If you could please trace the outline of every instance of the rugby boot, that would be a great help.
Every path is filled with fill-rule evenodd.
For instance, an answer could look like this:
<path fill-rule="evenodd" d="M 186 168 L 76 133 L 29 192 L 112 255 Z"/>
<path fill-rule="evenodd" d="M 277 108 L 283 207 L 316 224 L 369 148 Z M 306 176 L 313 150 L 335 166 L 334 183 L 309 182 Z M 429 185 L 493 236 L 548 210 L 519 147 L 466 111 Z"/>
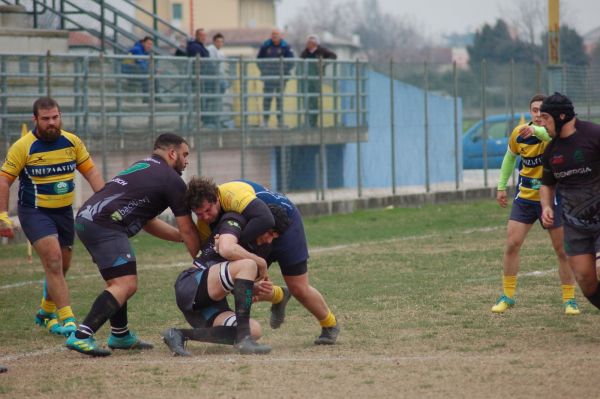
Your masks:
<path fill-rule="evenodd" d="M 495 313 L 504 313 L 507 309 L 515 305 L 515 300 L 505 295 L 502 295 L 497 301 L 495 305 L 491 308 L 491 311 Z"/>
<path fill-rule="evenodd" d="M 270 324 L 271 328 L 276 329 L 280 327 L 283 323 L 285 319 L 286 306 L 291 297 L 288 287 L 281 287 L 284 295 L 283 298 L 279 303 L 271 305 L 271 309 Z"/>
<path fill-rule="evenodd" d="M 163 341 L 169 348 L 172 352 L 174 356 L 185 356 L 183 357 L 191 356 L 191 353 L 185 350 L 185 339 L 182 333 L 178 330 L 173 328 L 169 328 L 163 332 Z"/>
<path fill-rule="evenodd" d="M 313 342 L 317 345 L 334 345 L 340 332 L 339 324 L 334 325 L 336 326 L 330 327 L 322 327 L 321 335 Z"/>
<path fill-rule="evenodd" d="M 234 344 L 234 348 L 238 350 L 239 353 L 243 355 L 252 354 L 267 354 L 271 352 L 271 346 L 257 343 L 251 336 L 247 336 Z"/>
<path fill-rule="evenodd" d="M 68 317 L 70 318 L 66 318 L 63 322 L 63 326 L 61 328 L 61 332 L 65 337 L 69 337 L 71 334 L 77 330 L 76 319 L 72 317 Z"/>
<path fill-rule="evenodd" d="M 148 349 L 152 349 L 153 345 L 149 343 L 140 340 L 137 335 L 130 331 L 128 335 L 124 337 L 117 337 L 111 334 L 109 338 L 107 343 L 109 348 L 114 349 L 123 349 L 121 350 L 137 349 L 141 350 Z"/>
<path fill-rule="evenodd" d="M 46 328 L 49 333 L 57 335 L 63 335 L 61 326 L 58 321 L 56 313 L 48 313 L 41 309 L 39 309 L 36 314 L 34 320 L 37 325 L 41 327 Z"/>
<path fill-rule="evenodd" d="M 74 331 L 68 338 L 65 345 L 68 349 L 73 350 L 86 355 L 94 357 L 103 357 L 111 355 L 111 351 L 98 347 L 97 343 L 93 336 L 84 339 L 80 339 L 76 337 Z"/>
<path fill-rule="evenodd" d="M 574 299 L 570 299 L 563 304 L 564 309 L 564 313 L 567 315 L 579 315 L 581 312 L 578 307 L 577 303 Z"/>

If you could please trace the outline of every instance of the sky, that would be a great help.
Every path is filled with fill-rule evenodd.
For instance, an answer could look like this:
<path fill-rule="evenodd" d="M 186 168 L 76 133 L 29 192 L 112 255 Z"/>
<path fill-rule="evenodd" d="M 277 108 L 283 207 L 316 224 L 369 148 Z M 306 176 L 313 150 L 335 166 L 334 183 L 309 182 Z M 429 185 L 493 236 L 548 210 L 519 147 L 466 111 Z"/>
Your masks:
<path fill-rule="evenodd" d="M 427 38 L 435 42 L 441 42 L 444 34 L 473 32 L 486 22 L 492 24 L 499 18 L 506 18 L 506 10 L 515 4 L 519 4 L 519 0 L 378 0 L 383 11 L 410 18 L 418 26 L 422 27 L 421 33 Z M 561 17 L 561 23 L 565 22 L 570 26 L 576 29 L 580 35 L 584 35 L 593 29 L 600 26 L 600 0 L 561 0 L 561 8 L 566 10 Z M 278 25 L 285 29 L 286 23 L 293 17 L 307 4 L 309 0 L 278 0 L 277 5 L 277 17 Z M 321 0 L 323 1 L 344 2 L 347 0 Z"/>

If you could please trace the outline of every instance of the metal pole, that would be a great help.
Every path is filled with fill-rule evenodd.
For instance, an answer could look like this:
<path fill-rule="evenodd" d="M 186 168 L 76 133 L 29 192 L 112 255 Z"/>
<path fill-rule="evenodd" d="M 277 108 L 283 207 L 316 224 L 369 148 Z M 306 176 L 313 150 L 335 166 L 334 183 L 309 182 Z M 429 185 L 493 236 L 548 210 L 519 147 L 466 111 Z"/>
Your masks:
<path fill-rule="evenodd" d="M 105 44 L 106 34 L 105 13 L 105 2 L 106 1 L 102 0 L 100 2 L 100 13 L 101 33 L 100 37 L 101 45 L 101 52 L 105 53 L 106 49 Z"/>
<path fill-rule="evenodd" d="M 51 71 L 50 61 L 51 53 L 49 49 L 46 54 L 46 93 L 48 97 L 51 97 L 51 83 L 50 79 Z"/>
<path fill-rule="evenodd" d="M 334 114 L 333 113 L 334 121 L 334 126 L 336 130 L 339 125 L 339 114 L 338 112 L 340 108 L 339 104 L 340 100 L 338 95 L 339 91 L 340 84 L 339 86 L 338 72 L 339 70 L 337 61 L 333 61 L 333 77 L 332 75 L 333 83 L 333 88 L 334 96 L 333 98 L 334 102 L 333 106 Z"/>
<path fill-rule="evenodd" d="M 541 85 L 541 65 L 539 61 L 537 62 L 536 63 L 536 93 L 540 93 L 542 92 Z"/>
<path fill-rule="evenodd" d="M 60 29 L 63 30 L 65 29 L 64 14 L 65 16 L 64 1 L 65 0 L 61 0 L 60 3 Z"/>
<path fill-rule="evenodd" d="M 240 57 L 240 74 L 239 78 L 240 82 L 240 110 L 241 144 L 241 151 L 240 160 L 241 166 L 240 175 L 243 180 L 245 177 L 245 168 L 246 146 L 246 117 L 245 106 L 246 108 L 245 99 L 245 85 L 246 87 L 245 78 L 245 64 Z"/>
<path fill-rule="evenodd" d="M 396 157 L 395 140 L 395 117 L 394 80 L 394 67 L 393 58 L 390 58 L 390 121 L 390 129 L 391 151 L 391 166 L 392 194 L 395 195 L 396 193 L 396 162 L 395 155 Z"/>
<path fill-rule="evenodd" d="M 45 78 L 45 73 L 44 69 L 45 65 L 45 59 L 44 57 L 40 55 L 37 59 L 38 69 L 38 92 L 40 96 L 44 94 L 45 92 L 45 86 L 44 82 Z"/>
<path fill-rule="evenodd" d="M 511 59 L 510 64 L 510 106 L 511 118 L 509 124 L 509 129 L 507 134 L 510 135 L 514 127 L 515 111 L 515 64 L 514 59 Z"/>
<path fill-rule="evenodd" d="M 102 147 L 102 172 L 104 180 L 107 181 L 108 179 L 107 140 L 106 112 L 105 95 L 104 63 L 104 53 L 101 52 L 99 55 L 100 81 L 100 94 L 101 116 Z"/>
<path fill-rule="evenodd" d="M 279 81 L 280 88 L 279 99 L 281 106 L 281 111 L 278 117 L 278 126 L 280 130 L 280 137 L 281 141 L 280 150 L 280 180 L 278 189 L 283 192 L 287 192 L 287 165 L 285 141 L 285 137 L 283 129 L 284 122 L 284 115 L 283 111 L 284 107 L 284 68 L 283 57 L 279 56 L 279 73 L 280 83 Z"/>
<path fill-rule="evenodd" d="M 429 160 L 429 123 L 428 118 L 429 114 L 428 101 L 428 91 L 429 87 L 428 76 L 428 64 L 426 60 L 424 63 L 424 124 L 424 148 L 425 170 L 425 183 L 426 193 L 430 192 L 430 183 Z"/>
<path fill-rule="evenodd" d="M 75 128 L 75 132 L 79 133 L 80 118 L 79 114 L 80 112 L 80 108 L 81 100 L 79 91 L 80 79 L 79 74 L 80 76 L 80 57 L 73 64 L 74 72 L 75 76 L 73 82 L 73 89 L 74 97 L 73 95 L 74 102 L 75 122 L 74 120 Z"/>
<path fill-rule="evenodd" d="M 484 187 L 488 187 L 488 166 L 487 141 L 488 137 L 486 117 L 486 84 L 487 64 L 484 58 L 481 63 L 482 74 L 481 79 L 482 79 L 481 86 L 481 97 L 482 117 L 483 125 L 482 146 L 484 177 Z"/>
<path fill-rule="evenodd" d="M 564 64 L 563 66 L 562 64 L 562 78 L 561 91 L 563 94 L 568 95 L 568 83 L 567 81 L 568 77 L 568 73 L 567 68 L 568 70 L 568 64 Z"/>
<path fill-rule="evenodd" d="M 38 27 L 38 16 L 37 5 L 37 1 L 34 0 L 33 3 L 33 25 L 34 29 L 37 29 Z"/>
<path fill-rule="evenodd" d="M 157 0 L 153 0 L 152 6 L 153 10 L 153 39 L 154 45 L 158 47 L 159 46 L 157 33 L 158 31 L 158 23 L 157 19 L 158 11 Z M 193 15 L 189 17 L 193 20 Z"/>
<path fill-rule="evenodd" d="M 319 75 L 319 120 L 320 142 L 319 170 L 320 174 L 321 200 L 325 200 L 325 189 L 326 181 L 325 172 L 326 152 L 324 136 L 323 111 L 323 88 L 322 59 L 320 56 L 318 61 Z"/>
<path fill-rule="evenodd" d="M 356 85 L 356 137 L 357 159 L 357 194 L 358 198 L 362 198 L 362 194 L 361 157 L 360 134 L 360 130 L 361 96 L 360 63 L 357 57 L 355 65 Z"/>
<path fill-rule="evenodd" d="M 459 148 L 460 140 L 460 136 L 458 118 L 458 86 L 457 69 L 456 60 L 453 63 L 453 94 L 454 116 L 454 143 L 455 165 L 455 187 L 458 191 L 460 187 L 460 146 Z"/>
<path fill-rule="evenodd" d="M 89 56 L 85 55 L 84 58 L 84 62 L 83 67 L 84 73 L 82 81 L 82 90 L 83 112 L 83 131 L 85 134 L 86 139 L 89 139 L 88 131 L 89 123 L 89 100 L 88 96 L 89 92 L 89 75 L 90 61 Z"/>
<path fill-rule="evenodd" d="M 197 158 L 197 175 L 202 175 L 201 160 L 201 107 L 200 84 L 201 84 L 200 77 L 200 55 L 196 53 L 195 64 L 194 63 L 195 71 L 195 90 L 196 120 L 195 139 L 195 143 Z"/>
<path fill-rule="evenodd" d="M 280 78 L 279 85 L 279 103 L 281 108 L 280 112 L 278 109 L 278 128 L 282 128 L 284 124 L 284 111 L 283 113 L 284 107 L 284 70 L 283 57 L 279 57 L 280 62 L 279 69 L 279 80 Z"/>
<path fill-rule="evenodd" d="M 586 74 L 586 92 L 587 112 L 587 119 L 591 121 L 591 99 L 590 88 L 591 84 L 590 77 L 591 69 L 592 68 L 588 67 L 585 72 Z"/>
<path fill-rule="evenodd" d="M 157 136 L 156 113 L 155 83 L 155 62 L 154 55 L 152 52 L 149 56 L 149 80 L 149 94 L 150 111 L 151 113 L 150 118 L 152 137 L 153 142 Z"/>
<path fill-rule="evenodd" d="M 510 96 L 511 118 L 509 124 L 509 130 L 506 132 L 509 137 L 514 128 L 515 110 L 515 64 L 514 59 L 511 59 L 510 66 Z M 513 167 L 512 174 L 512 184 L 514 187 L 516 177 L 515 170 Z"/>
<path fill-rule="evenodd" d="M 5 57 L 0 56 L 0 70 L 1 74 L 0 83 L 0 89 L 2 93 L 7 93 L 8 87 L 6 74 L 7 70 Z M 6 146 L 4 151 L 8 151 L 10 145 L 9 140 L 9 135 L 8 124 L 3 115 L 1 122 L 0 126 L 4 133 Z M 7 97 L 3 96 L 0 99 L 0 107 L 2 114 L 6 115 L 8 110 L 7 101 Z"/>

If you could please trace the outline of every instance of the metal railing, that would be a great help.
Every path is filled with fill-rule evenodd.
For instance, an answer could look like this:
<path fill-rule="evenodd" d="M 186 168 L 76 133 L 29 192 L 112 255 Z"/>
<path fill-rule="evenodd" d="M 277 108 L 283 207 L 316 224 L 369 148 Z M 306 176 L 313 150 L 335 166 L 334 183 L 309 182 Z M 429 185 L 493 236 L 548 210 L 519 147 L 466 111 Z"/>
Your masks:
<path fill-rule="evenodd" d="M 20 124 L 30 120 L 32 102 L 41 95 L 52 95 L 61 105 L 64 123 L 79 134 L 92 150 L 104 153 L 116 150 L 148 149 L 159 132 L 169 130 L 189 138 L 199 155 L 202 148 L 281 147 L 305 144 L 327 145 L 333 135 L 337 143 L 352 141 L 367 129 L 367 64 L 359 62 L 328 61 L 287 59 L 251 60 L 237 59 L 218 61 L 198 58 L 157 56 L 48 54 L 0 54 L 0 122 L 6 148 L 18 137 Z M 342 138 L 340 131 L 347 132 Z"/>
<path fill-rule="evenodd" d="M 98 39 L 99 46 L 98 50 L 105 52 L 108 47 L 116 53 L 126 53 L 141 36 L 152 36 L 155 44 L 154 52 L 163 55 L 172 54 L 178 49 L 183 50 L 188 35 L 165 20 L 157 16 L 156 9 L 149 11 L 130 0 L 119 0 L 121 4 L 113 5 L 105 0 L 89 0 L 85 5 L 73 0 L 0 0 L 5 4 L 22 5 L 32 17 L 34 28 L 48 28 L 40 25 L 40 17 L 47 13 L 55 18 L 58 23 L 54 28 L 85 32 Z M 152 26 L 148 26 L 134 16 L 120 10 L 123 4 L 128 6 L 146 16 L 152 20 Z M 130 25 L 132 29 L 123 28 L 124 24 Z M 162 32 L 170 32 L 170 36 Z M 90 3 L 95 6 L 90 8 Z"/>

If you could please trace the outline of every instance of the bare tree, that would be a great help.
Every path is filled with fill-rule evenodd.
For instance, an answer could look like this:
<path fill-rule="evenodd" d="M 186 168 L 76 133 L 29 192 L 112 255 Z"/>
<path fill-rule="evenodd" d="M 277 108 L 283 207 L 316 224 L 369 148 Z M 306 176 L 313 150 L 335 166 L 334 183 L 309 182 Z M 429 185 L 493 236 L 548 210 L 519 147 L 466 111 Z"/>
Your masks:
<path fill-rule="evenodd" d="M 346 37 L 352 34 L 359 34 L 364 52 L 368 54 L 370 59 L 383 59 L 387 60 L 391 57 L 404 60 L 416 51 L 405 51 L 421 49 L 427 46 L 427 42 L 409 18 L 383 12 L 380 7 L 378 0 L 363 0 L 359 3 L 355 0 L 350 0 L 340 3 L 333 4 L 327 1 L 319 0 L 310 0 L 308 4 L 299 11 L 286 28 L 290 42 L 297 48 L 303 48 L 306 35 L 310 33 L 327 31 L 337 36 Z"/>

